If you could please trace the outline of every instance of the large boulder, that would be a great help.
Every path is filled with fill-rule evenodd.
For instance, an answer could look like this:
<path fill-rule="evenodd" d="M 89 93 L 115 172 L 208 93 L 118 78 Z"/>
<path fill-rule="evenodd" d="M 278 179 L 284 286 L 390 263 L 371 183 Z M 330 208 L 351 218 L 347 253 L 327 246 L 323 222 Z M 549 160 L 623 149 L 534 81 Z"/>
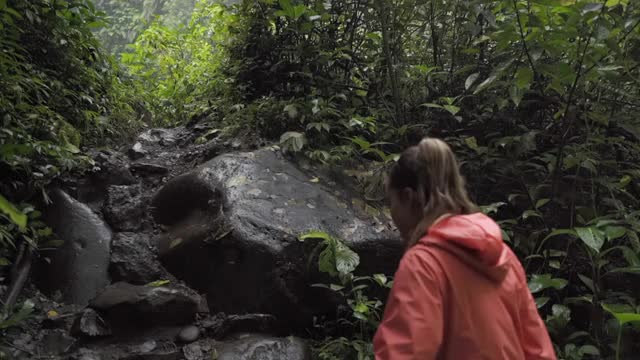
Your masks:
<path fill-rule="evenodd" d="M 285 321 L 294 323 L 308 320 L 326 300 L 309 286 L 319 280 L 316 265 L 307 261 L 313 247 L 298 240 L 299 235 L 312 230 L 325 231 L 342 239 L 361 256 L 360 270 L 368 274 L 375 272 L 392 273 L 401 254 L 401 245 L 396 235 L 381 222 L 370 216 L 356 212 L 342 195 L 325 187 L 276 152 L 269 149 L 262 149 L 254 152 L 226 154 L 215 158 L 193 171 L 174 178 L 155 195 L 151 205 L 155 221 L 166 226 L 167 232 L 156 238 L 161 260 L 168 270 L 195 288 L 206 293 L 211 310 L 232 313 L 270 313 Z"/>
<path fill-rule="evenodd" d="M 257 335 L 245 335 L 234 341 L 226 342 L 217 348 L 218 360 L 311 360 L 311 352 L 309 346 L 301 339 L 293 337 L 281 338 L 276 338 Z"/>
<path fill-rule="evenodd" d="M 91 308 L 101 311 L 110 325 L 116 328 L 130 330 L 134 328 L 145 328 L 155 326 L 185 325 L 194 321 L 197 313 L 208 311 L 204 304 L 204 300 L 194 291 L 183 285 L 170 283 L 162 286 L 134 285 L 124 282 L 118 282 L 104 288 L 90 303 Z"/>
<path fill-rule="evenodd" d="M 44 218 L 47 224 L 52 227 L 57 237 L 65 242 L 61 247 L 52 251 L 42 251 L 42 259 L 49 259 L 40 263 L 36 272 L 36 282 L 42 291 L 50 295 L 59 293 L 64 302 L 82 305 L 86 305 L 97 293 L 100 289 L 109 284 L 108 272 L 112 234 L 108 226 L 86 205 L 74 199 L 62 190 L 55 189 L 50 196 L 53 203 L 46 209 Z"/>

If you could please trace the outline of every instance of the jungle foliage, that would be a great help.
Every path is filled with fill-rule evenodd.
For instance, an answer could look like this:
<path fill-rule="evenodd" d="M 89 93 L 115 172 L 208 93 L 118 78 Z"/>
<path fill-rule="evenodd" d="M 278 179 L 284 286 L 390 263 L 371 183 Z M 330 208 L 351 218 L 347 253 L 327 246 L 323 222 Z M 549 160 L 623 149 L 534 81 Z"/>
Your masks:
<path fill-rule="evenodd" d="M 140 113 L 150 125 L 172 125 L 205 120 L 218 131 L 279 143 L 283 151 L 305 156 L 321 164 L 344 167 L 356 179 L 370 203 L 365 209 L 383 217 L 382 175 L 401 150 L 426 135 L 444 138 L 457 150 L 474 199 L 502 225 L 504 238 L 520 257 L 530 277 L 529 285 L 562 359 L 625 358 L 639 351 L 640 285 L 640 166 L 640 2 L 627 0 L 323 0 L 196 1 L 191 8 L 160 0 L 134 1 L 100 0 L 100 8 L 108 12 L 106 26 L 102 28 L 89 2 L 46 1 L 26 2 L 0 0 L 0 16 L 3 32 L 0 55 L 2 89 L 21 89 L 0 94 L 3 128 L 0 132 L 1 193 L 16 204 L 36 195 L 16 188 L 40 189 L 50 181 L 88 161 L 77 146 L 136 127 Z M 357 310 L 341 313 L 353 326 L 352 338 L 327 331 L 320 353 L 323 358 L 368 358 L 366 336 L 375 326 L 376 316 L 358 319 Z M 368 291 L 338 274 L 335 284 L 345 296 L 345 304 Z M 6 207 L 3 230 L 15 238 L 19 226 L 11 214 L 21 219 L 24 207 Z M 89 30 L 93 28 L 120 64 L 111 64 Z M 338 247 L 339 240 L 324 240 L 327 247 Z"/>
<path fill-rule="evenodd" d="M 47 0 L 29 1 L 0 0 L 0 144 L 0 284 L 8 282 L 10 267 L 16 274 L 17 260 L 40 245 L 50 247 L 59 245 L 59 241 L 52 239 L 52 232 L 40 219 L 40 213 L 33 204 L 40 205 L 47 202 L 46 187 L 60 178 L 91 167 L 93 161 L 81 152 L 82 146 L 104 144 L 103 140 L 133 133 L 138 126 L 128 88 L 117 75 L 117 68 L 93 34 L 92 29 L 103 25 L 91 3 Z M 12 309 L 3 307 L 0 316 L 0 328 L 17 321 L 16 315 L 10 316 Z M 24 305 L 16 314 L 21 318 L 25 313 Z"/>

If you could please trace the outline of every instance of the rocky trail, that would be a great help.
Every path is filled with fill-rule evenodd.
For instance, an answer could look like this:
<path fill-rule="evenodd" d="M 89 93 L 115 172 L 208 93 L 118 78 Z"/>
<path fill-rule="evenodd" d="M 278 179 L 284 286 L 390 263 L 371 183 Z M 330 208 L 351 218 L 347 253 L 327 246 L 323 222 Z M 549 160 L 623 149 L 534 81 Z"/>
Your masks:
<path fill-rule="evenodd" d="M 121 151 L 97 150 L 91 153 L 97 165 L 87 177 L 70 181 L 49 192 L 53 202 L 43 215 L 63 243 L 59 249 L 43 249 L 34 263 L 31 283 L 24 291 L 36 302 L 37 314 L 29 320 L 29 331 L 11 331 L 3 343 L 10 358 L 99 360 L 124 359 L 277 359 L 302 360 L 311 358 L 309 342 L 304 339 L 315 318 L 335 314 L 336 300 L 329 291 L 310 286 L 326 280 L 313 260 L 314 243 L 298 241 L 299 235 L 314 229 L 342 238 L 360 257 L 359 273 L 392 273 L 400 256 L 399 243 L 387 220 L 364 211 L 357 204 L 363 203 L 344 179 L 287 158 L 277 148 L 244 148 L 239 141 L 227 140 L 199 125 L 172 129 L 150 129 L 139 135 L 133 144 Z M 203 141 L 195 140 L 209 133 L 214 138 Z"/>

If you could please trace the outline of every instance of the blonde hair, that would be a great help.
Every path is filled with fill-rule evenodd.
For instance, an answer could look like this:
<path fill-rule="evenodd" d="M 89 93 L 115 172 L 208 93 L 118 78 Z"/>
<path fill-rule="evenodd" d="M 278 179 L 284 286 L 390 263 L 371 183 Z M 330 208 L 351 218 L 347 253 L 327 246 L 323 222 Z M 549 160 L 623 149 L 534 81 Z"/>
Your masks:
<path fill-rule="evenodd" d="M 465 182 L 460 172 L 458 163 L 452 150 L 444 141 L 433 138 L 424 138 L 420 143 L 405 150 L 390 172 L 388 185 L 390 189 L 399 191 L 408 188 L 412 189 L 417 195 L 418 204 L 413 204 L 422 209 L 422 219 L 417 225 L 407 245 L 410 247 L 414 245 L 422 238 L 437 219 L 446 214 L 456 215 L 473 213 L 478 211 L 477 206 L 470 200 L 465 187 Z"/>

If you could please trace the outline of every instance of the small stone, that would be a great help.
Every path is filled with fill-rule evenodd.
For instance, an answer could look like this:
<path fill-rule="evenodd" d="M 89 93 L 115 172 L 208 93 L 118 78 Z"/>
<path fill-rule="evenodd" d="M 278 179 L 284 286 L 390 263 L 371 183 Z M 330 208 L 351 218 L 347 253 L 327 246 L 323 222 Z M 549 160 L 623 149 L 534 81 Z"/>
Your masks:
<path fill-rule="evenodd" d="M 145 156 L 147 153 L 143 148 L 142 143 L 138 142 L 133 145 L 133 147 L 128 150 L 128 154 L 131 159 L 136 160 L 141 158 Z"/>
<path fill-rule="evenodd" d="M 200 334 L 200 331 L 198 327 L 191 325 L 183 328 L 178 335 L 178 339 L 182 342 L 186 343 L 190 343 L 195 341 L 199 338 Z"/>

